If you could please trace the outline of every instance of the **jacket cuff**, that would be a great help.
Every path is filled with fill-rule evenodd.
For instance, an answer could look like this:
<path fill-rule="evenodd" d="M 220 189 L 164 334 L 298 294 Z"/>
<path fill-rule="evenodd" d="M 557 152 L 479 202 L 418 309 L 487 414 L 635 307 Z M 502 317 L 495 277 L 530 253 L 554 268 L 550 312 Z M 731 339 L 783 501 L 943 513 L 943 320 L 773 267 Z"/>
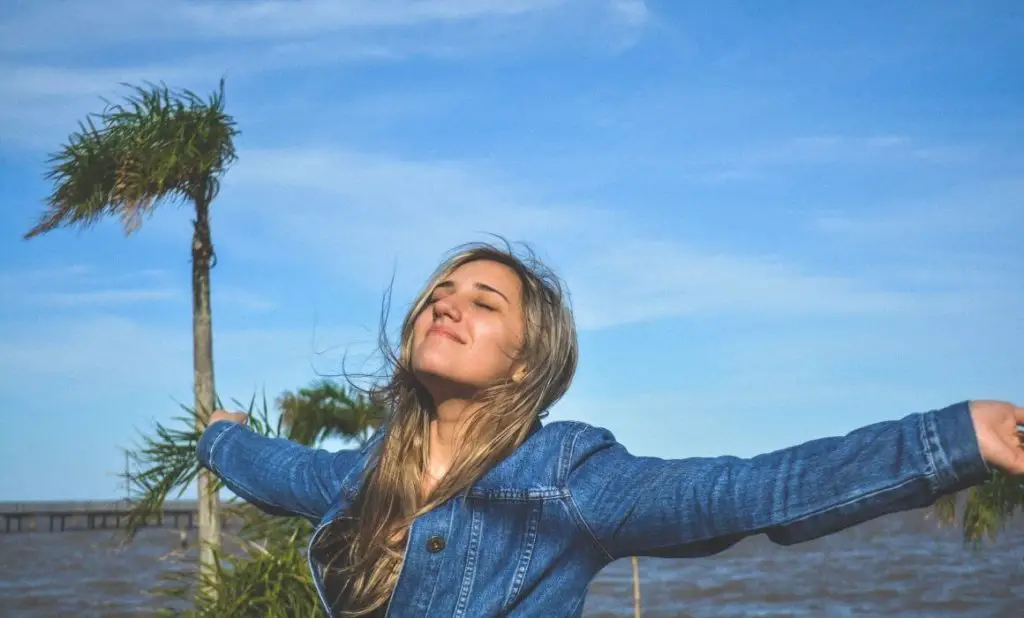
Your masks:
<path fill-rule="evenodd" d="M 927 413 L 923 417 L 922 429 L 925 446 L 934 468 L 938 489 L 942 493 L 955 492 L 986 481 L 991 477 L 992 470 L 981 454 L 970 410 L 969 401 L 964 401 L 947 407 Z"/>
<path fill-rule="evenodd" d="M 244 430 L 242 426 L 238 423 L 225 420 L 220 420 L 206 427 L 201 435 L 197 445 L 197 457 L 201 465 L 217 473 L 215 462 L 218 447 L 222 444 L 222 439 L 230 434 L 233 430 Z"/>

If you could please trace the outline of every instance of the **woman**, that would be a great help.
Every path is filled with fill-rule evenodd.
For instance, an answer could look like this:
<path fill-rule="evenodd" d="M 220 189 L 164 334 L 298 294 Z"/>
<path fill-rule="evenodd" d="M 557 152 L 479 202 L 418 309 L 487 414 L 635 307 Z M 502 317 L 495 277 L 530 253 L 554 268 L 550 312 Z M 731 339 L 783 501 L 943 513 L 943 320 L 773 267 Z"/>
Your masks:
<path fill-rule="evenodd" d="M 602 567 L 623 556 L 694 557 L 718 553 L 748 536 L 762 533 L 782 545 L 810 540 L 889 513 L 926 506 L 940 496 L 984 482 L 993 468 L 1024 474 L 1024 456 L 1016 429 L 1024 410 L 1003 402 L 965 402 L 747 459 L 724 457 L 669 460 L 631 455 L 607 430 L 576 422 L 539 423 L 548 409 L 566 392 L 575 371 L 578 350 L 573 319 L 557 279 L 535 261 L 489 245 L 474 245 L 455 254 L 430 279 L 403 323 L 399 350 L 391 359 L 389 379 L 380 391 L 392 411 L 388 423 L 363 449 L 328 452 L 258 435 L 244 426 L 244 414 L 216 411 L 198 444 L 198 456 L 233 492 L 270 513 L 303 516 L 318 524 L 310 544 L 310 566 L 325 609 L 331 616 L 581 616 L 587 585 Z"/>

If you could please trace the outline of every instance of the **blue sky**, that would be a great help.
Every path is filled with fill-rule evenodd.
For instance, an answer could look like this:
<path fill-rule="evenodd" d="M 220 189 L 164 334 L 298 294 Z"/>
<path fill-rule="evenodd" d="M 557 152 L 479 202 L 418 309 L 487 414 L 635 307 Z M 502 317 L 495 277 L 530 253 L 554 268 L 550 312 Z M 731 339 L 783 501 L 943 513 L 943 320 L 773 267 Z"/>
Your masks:
<path fill-rule="evenodd" d="M 124 448 L 191 399 L 189 210 L 167 207 L 128 239 L 113 220 L 86 232 L 60 231 L 26 243 L 20 238 L 43 209 L 45 158 L 103 98 L 125 94 L 119 83 L 154 80 L 208 94 L 226 76 L 228 110 L 240 123 L 239 155 L 214 206 L 213 232 L 220 260 L 213 275 L 216 378 L 221 398 L 245 400 L 263 388 L 271 396 L 338 369 L 345 349 L 357 355 L 374 340 L 382 293 L 394 275 L 396 316 L 447 249 L 494 233 L 531 244 L 567 280 L 580 327 L 582 359 L 575 386 L 551 414 L 607 426 L 635 453 L 674 457 L 722 454 L 750 455 L 970 398 L 1024 399 L 1024 294 L 1020 232 L 1024 223 L 1024 81 L 1024 16 L 1014 2 L 872 2 L 710 3 L 626 0 L 255 1 L 138 3 L 119 0 L 61 3 L 48 0 L 0 7 L 0 225 L 0 281 L 5 289 L 0 307 L 0 500 L 117 498 Z"/>

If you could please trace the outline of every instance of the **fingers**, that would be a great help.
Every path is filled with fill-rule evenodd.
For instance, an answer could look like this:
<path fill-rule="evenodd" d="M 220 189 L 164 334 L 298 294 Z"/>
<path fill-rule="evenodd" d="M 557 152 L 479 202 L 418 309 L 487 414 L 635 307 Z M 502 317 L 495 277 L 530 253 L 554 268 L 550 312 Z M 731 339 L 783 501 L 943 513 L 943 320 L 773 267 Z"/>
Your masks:
<path fill-rule="evenodd" d="M 233 423 L 246 424 L 248 420 L 248 415 L 241 412 L 231 412 L 224 410 L 216 410 L 210 417 L 208 421 L 208 425 L 211 425 L 216 422 L 223 420 L 228 421 Z"/>

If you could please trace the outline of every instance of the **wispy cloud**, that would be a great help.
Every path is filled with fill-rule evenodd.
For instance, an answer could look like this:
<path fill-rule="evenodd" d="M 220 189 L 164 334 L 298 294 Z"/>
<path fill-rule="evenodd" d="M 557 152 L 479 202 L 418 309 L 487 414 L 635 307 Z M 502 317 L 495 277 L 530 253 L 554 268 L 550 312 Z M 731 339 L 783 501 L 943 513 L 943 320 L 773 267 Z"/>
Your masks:
<path fill-rule="evenodd" d="M 773 139 L 757 138 L 728 146 L 728 150 L 716 149 L 701 152 L 699 159 L 684 160 L 689 178 L 720 182 L 768 178 L 785 170 L 804 170 L 836 166 L 933 165 L 965 162 L 975 155 L 969 148 L 935 143 L 909 135 L 896 134 L 843 135 L 827 134 L 823 135 L 807 135 Z"/>
<path fill-rule="evenodd" d="M 891 200 L 873 207 L 839 213 L 823 211 L 811 220 L 814 229 L 837 240 L 866 244 L 889 243 L 913 238 L 917 242 L 926 241 L 948 243 L 951 239 L 976 238 L 978 233 L 1018 225 L 1024 218 L 1024 211 L 1017 206 L 1024 191 L 1024 182 L 1017 178 L 998 178 L 994 180 L 976 181 L 967 186 L 893 204 Z"/>
<path fill-rule="evenodd" d="M 282 0 L 260 0 L 242 3 L 206 3 L 189 0 L 168 2 L 158 6 L 118 0 L 104 0 L 86 5 L 48 4 L 37 9 L 26 7 L 23 13 L 10 20 L 0 30 L 5 45 L 19 51 L 42 47 L 90 44 L 104 47 L 126 42 L 151 39 L 159 41 L 232 38 L 241 40 L 286 39 L 335 33 L 341 30 L 406 27 L 514 16 L 538 12 L 565 4 L 567 0 L 433 0 L 414 2 L 390 0 L 352 0 L 340 2 L 309 0 L 300 3 Z"/>
<path fill-rule="evenodd" d="M 110 314 L 93 314 L 87 317 L 56 317 L 44 319 L 16 330 L 6 327 L 0 341 L 0 368 L 10 384 L 20 384 L 22 393 L 40 393 L 58 380 L 62 381 L 67 399 L 88 398 L 108 399 L 111 392 L 144 394 L 148 401 L 170 401 L 169 397 L 186 397 L 192 380 L 192 332 L 186 322 L 177 327 Z M 294 388 L 311 380 L 318 374 L 329 375 L 339 372 L 342 353 L 336 346 L 349 343 L 357 360 L 372 351 L 367 335 L 333 324 L 325 324 L 315 328 L 271 329 L 219 328 L 214 343 L 218 374 L 218 391 L 227 401 L 231 398 L 246 398 L 266 384 L 270 398 L 285 388 Z M 173 406 L 165 405 L 159 410 L 161 415 L 174 411 Z"/>
<path fill-rule="evenodd" d="M 69 308 L 92 309 L 106 309 L 150 303 L 180 302 L 190 298 L 190 290 L 176 282 L 181 278 L 161 269 L 139 269 L 115 272 L 102 270 L 85 264 L 0 272 L 0 286 L 7 290 L 5 306 L 9 308 L 19 307 L 65 309 Z M 256 292 L 231 285 L 217 287 L 216 306 L 237 308 L 251 312 L 264 312 L 277 307 L 276 303 Z"/>
<path fill-rule="evenodd" d="M 219 286 L 216 291 L 216 296 L 213 302 L 220 306 L 235 306 L 251 312 L 264 312 L 269 311 L 277 307 L 277 303 L 257 293 L 236 287 L 231 287 Z"/>
<path fill-rule="evenodd" d="M 234 80 L 285 68 L 306 70 L 318 66 L 357 62 L 390 62 L 419 57 L 442 59 L 477 57 L 491 53 L 519 55 L 550 46 L 552 39 L 570 45 L 605 46 L 615 53 L 638 42 L 649 16 L 643 0 L 510 0 L 350 1 L 346 2 L 266 0 L 242 3 L 204 3 L 187 0 L 175 0 L 158 6 L 121 0 L 100 0 L 88 4 L 32 3 L 17 7 L 0 26 L 0 48 L 9 56 L 0 65 L 0 82 L 5 84 L 5 97 L 0 103 L 0 122 L 4 127 L 5 144 L 42 148 L 73 129 L 75 121 L 96 110 L 100 98 L 122 95 L 121 83 L 159 82 L 200 91 L 208 90 L 222 75 Z M 71 48 L 78 57 L 87 50 L 103 54 L 107 61 L 84 64 L 65 60 L 55 64 L 52 57 L 66 58 Z"/>
<path fill-rule="evenodd" d="M 563 32 L 600 28 L 603 35 L 609 27 L 635 32 L 643 29 L 649 15 L 643 0 L 350 0 L 336 3 L 328 0 L 261 0 L 243 3 L 206 3 L 189 0 L 172 0 L 159 6 L 116 0 L 101 0 L 87 4 L 27 4 L 0 26 L 0 48 L 16 53 L 74 48 L 110 49 L 121 45 L 145 41 L 159 49 L 171 43 L 197 43 L 222 49 L 223 44 L 325 42 L 330 36 L 341 50 L 354 36 L 360 44 L 376 40 L 399 41 L 388 36 L 398 31 L 407 39 L 411 34 L 424 43 L 433 41 L 436 46 L 476 30 L 507 37 L 533 36 L 537 26 Z M 570 18 L 585 16 L 592 20 L 582 24 Z"/>
<path fill-rule="evenodd" d="M 30 295 L 23 299 L 32 304 L 39 304 L 56 307 L 70 307 L 103 306 L 129 304 L 144 302 L 163 301 L 181 298 L 181 289 L 155 287 L 157 288 L 106 289 L 74 292 L 48 293 Z"/>
<path fill-rule="evenodd" d="M 876 315 L 937 307 L 950 298 L 927 297 L 914 290 L 888 289 L 877 280 L 832 272 L 822 266 L 793 262 L 793 256 L 751 254 L 728 248 L 706 248 L 680 238 L 669 238 L 638 227 L 634 220 L 593 205 L 562 203 L 482 165 L 453 161 L 419 161 L 345 151 L 291 150 L 248 152 L 231 183 L 249 213 L 256 193 L 276 204 L 272 196 L 277 190 L 290 196 L 295 207 L 259 209 L 268 226 L 311 253 L 319 264 L 329 255 L 337 273 L 370 282 L 383 282 L 397 259 L 399 267 L 416 270 L 410 284 L 448 248 L 491 231 L 545 246 L 570 279 L 582 328 L 602 328 L 672 316 L 725 313 L 792 317 L 804 315 Z"/>

